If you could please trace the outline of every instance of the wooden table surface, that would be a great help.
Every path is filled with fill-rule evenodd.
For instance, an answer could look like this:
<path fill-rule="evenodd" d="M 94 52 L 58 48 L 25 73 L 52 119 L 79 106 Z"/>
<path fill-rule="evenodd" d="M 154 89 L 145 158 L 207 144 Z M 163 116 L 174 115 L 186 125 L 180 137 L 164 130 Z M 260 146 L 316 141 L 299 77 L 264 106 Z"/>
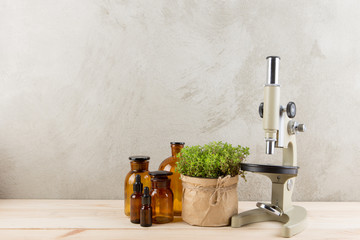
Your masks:
<path fill-rule="evenodd" d="M 0 200 L 0 240 L 15 239 L 85 239 L 89 240 L 96 239 L 172 239 L 198 239 L 228 239 L 232 238 L 241 239 L 283 239 L 279 236 L 281 224 L 276 222 L 267 222 L 248 225 L 241 228 L 221 227 L 217 228 L 211 227 L 194 227 L 183 222 L 180 218 L 176 218 L 174 222 L 160 225 L 154 225 L 148 228 L 143 228 L 136 224 L 132 224 L 123 212 L 123 201 L 119 200 Z M 360 239 L 360 202 L 303 202 L 296 204 L 305 207 L 308 211 L 308 226 L 305 231 L 293 237 L 293 239 Z M 239 202 L 239 212 L 255 208 L 255 202 Z"/>

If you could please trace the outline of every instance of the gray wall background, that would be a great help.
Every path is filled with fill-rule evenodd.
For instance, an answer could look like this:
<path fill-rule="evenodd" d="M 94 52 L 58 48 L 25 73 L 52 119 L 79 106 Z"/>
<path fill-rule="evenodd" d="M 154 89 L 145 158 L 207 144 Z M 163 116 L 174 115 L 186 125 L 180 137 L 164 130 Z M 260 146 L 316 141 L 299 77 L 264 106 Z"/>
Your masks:
<path fill-rule="evenodd" d="M 247 162 L 281 164 L 281 151 L 270 157 L 264 154 L 265 146 L 261 120 L 257 111 L 263 96 L 263 86 L 266 75 L 266 55 L 281 55 L 280 78 L 283 105 L 291 100 L 296 102 L 298 109 L 296 120 L 307 124 L 308 131 L 298 136 L 298 156 L 300 169 L 293 200 L 302 201 L 360 201 L 360 145 L 358 139 L 360 131 L 360 79 L 360 1 L 354 1 L 170 1 L 90 1 L 4 0 L 0 5 L 0 198 L 43 198 L 122 199 L 124 175 L 129 171 L 128 155 L 143 154 L 151 156 L 150 168 L 155 170 L 163 159 L 170 155 L 169 141 L 185 141 L 188 145 L 203 144 L 216 139 L 250 147 L 252 153 Z M 244 200 L 270 199 L 270 181 L 265 177 L 248 173 L 248 183 L 239 183 L 239 199 Z"/>

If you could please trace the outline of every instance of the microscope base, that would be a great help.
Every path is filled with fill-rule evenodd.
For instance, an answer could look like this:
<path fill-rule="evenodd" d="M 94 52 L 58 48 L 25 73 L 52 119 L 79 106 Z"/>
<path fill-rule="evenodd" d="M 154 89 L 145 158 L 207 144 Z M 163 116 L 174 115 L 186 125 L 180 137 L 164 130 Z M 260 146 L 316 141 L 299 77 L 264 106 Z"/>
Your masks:
<path fill-rule="evenodd" d="M 306 219 L 307 213 L 305 208 L 298 206 L 294 206 L 288 211 L 281 215 L 283 216 L 278 216 L 268 213 L 261 209 L 255 209 L 243 212 L 239 214 L 232 217 L 231 220 L 231 227 L 240 227 L 249 224 L 258 222 L 269 221 L 276 221 L 284 223 L 281 230 L 281 236 L 289 238 L 299 233 L 305 229 L 306 225 Z"/>

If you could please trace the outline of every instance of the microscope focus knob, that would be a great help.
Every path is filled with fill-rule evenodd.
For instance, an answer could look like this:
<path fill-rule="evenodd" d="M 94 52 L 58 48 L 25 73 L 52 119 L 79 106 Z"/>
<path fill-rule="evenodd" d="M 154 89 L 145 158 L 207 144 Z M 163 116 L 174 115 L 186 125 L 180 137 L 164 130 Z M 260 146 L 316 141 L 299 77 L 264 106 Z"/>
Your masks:
<path fill-rule="evenodd" d="M 298 122 L 291 120 L 290 122 L 289 120 L 288 127 L 288 134 L 292 135 L 297 133 L 300 132 L 304 132 L 306 131 L 306 127 L 305 124 L 299 124 Z"/>
<path fill-rule="evenodd" d="M 263 112 L 264 104 L 262 101 L 259 106 L 259 114 L 262 119 L 263 117 Z"/>
<path fill-rule="evenodd" d="M 305 124 L 298 124 L 297 127 L 297 131 L 300 132 L 305 132 L 306 131 L 306 127 Z"/>
<path fill-rule="evenodd" d="M 287 105 L 286 109 L 287 115 L 290 118 L 294 118 L 296 115 L 296 106 L 294 102 L 289 102 Z"/>

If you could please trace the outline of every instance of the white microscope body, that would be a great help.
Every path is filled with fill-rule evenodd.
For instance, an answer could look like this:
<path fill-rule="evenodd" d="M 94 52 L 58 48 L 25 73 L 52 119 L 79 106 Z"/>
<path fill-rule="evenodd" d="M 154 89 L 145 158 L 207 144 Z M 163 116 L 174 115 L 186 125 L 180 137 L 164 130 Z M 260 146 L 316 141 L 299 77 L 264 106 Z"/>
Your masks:
<path fill-rule="evenodd" d="M 256 206 L 259 208 L 241 213 L 232 217 L 231 224 L 232 227 L 240 227 L 252 223 L 264 221 L 279 221 L 284 223 L 281 233 L 282 237 L 290 237 L 304 230 L 306 223 L 306 210 L 302 207 L 292 205 L 291 199 L 296 177 L 298 172 L 296 140 L 295 135 L 298 132 L 305 132 L 305 124 L 299 124 L 291 119 L 295 117 L 296 113 L 296 108 L 295 103 L 289 102 L 285 108 L 280 105 L 280 87 L 278 80 L 279 57 L 272 56 L 267 57 L 268 63 L 268 67 L 267 80 L 264 89 L 264 102 L 259 105 L 259 113 L 263 120 L 263 128 L 265 132 L 266 154 L 273 154 L 276 148 L 283 148 L 283 166 L 252 164 L 242 164 L 242 170 L 261 174 L 269 177 L 272 182 L 272 195 L 270 204 L 257 202 Z"/>

